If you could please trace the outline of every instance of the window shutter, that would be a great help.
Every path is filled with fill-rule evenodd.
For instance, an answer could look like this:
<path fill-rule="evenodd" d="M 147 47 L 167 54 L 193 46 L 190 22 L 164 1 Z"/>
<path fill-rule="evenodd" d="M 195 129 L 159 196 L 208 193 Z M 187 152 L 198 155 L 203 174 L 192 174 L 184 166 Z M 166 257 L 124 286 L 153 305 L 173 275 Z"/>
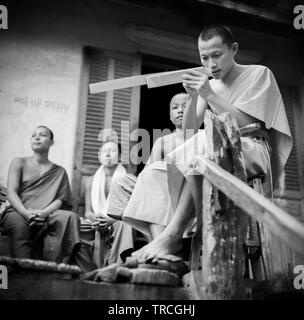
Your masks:
<path fill-rule="evenodd" d="M 293 139 L 293 147 L 285 167 L 285 189 L 292 191 L 298 191 L 301 189 L 299 167 L 297 153 L 295 126 L 293 107 L 295 88 L 292 86 L 279 84 L 280 89 L 284 103 L 289 124 L 291 132 Z"/>
<path fill-rule="evenodd" d="M 92 169 L 96 169 L 100 164 L 98 160 L 98 150 L 101 143 L 98 139 L 99 134 L 102 129 L 111 128 L 115 130 L 118 135 L 120 144 L 129 138 L 129 130 L 138 126 L 139 110 L 139 97 L 140 87 L 133 87 L 120 90 L 115 90 L 93 95 L 88 93 L 87 107 L 85 125 L 84 141 L 82 157 L 82 166 Z M 140 74 L 140 61 L 139 56 L 95 49 L 91 49 L 89 55 L 89 83 L 131 76 Z M 126 160 L 122 163 L 127 163 L 129 154 L 127 149 L 123 148 L 122 160 Z M 128 125 L 121 126 L 121 121 L 127 121 Z"/>
<path fill-rule="evenodd" d="M 85 123 L 85 128 L 83 149 L 82 158 L 82 164 L 86 166 L 95 168 L 99 166 L 98 155 L 98 136 L 99 132 L 103 129 L 104 125 L 105 116 L 106 98 L 106 92 L 98 94 L 91 95 L 93 94 L 88 93 L 87 107 Z M 102 52 L 98 50 L 94 49 L 90 49 L 88 53 L 89 57 L 89 83 L 107 80 L 108 76 L 108 61 Z"/>
<path fill-rule="evenodd" d="M 112 128 L 117 132 L 120 143 L 126 145 L 129 143 L 129 132 L 131 128 L 129 124 L 128 124 L 131 119 L 132 99 L 132 94 L 135 88 L 128 88 L 120 90 L 114 90 L 113 102 L 112 123 Z M 133 59 L 130 57 L 116 57 L 115 60 L 115 78 L 119 78 L 126 77 L 134 75 Z M 129 157 L 129 153 L 127 148 L 123 148 L 121 157 L 122 163 L 128 163 Z M 123 126 L 122 121 L 125 121 Z"/>

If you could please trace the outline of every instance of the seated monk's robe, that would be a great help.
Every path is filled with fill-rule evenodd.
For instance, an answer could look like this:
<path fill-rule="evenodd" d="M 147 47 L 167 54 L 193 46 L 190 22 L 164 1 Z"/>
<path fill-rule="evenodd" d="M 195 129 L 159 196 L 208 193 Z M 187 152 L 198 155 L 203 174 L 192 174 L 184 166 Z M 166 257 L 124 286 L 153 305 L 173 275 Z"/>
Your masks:
<path fill-rule="evenodd" d="M 109 216 L 120 217 L 128 224 L 148 237 L 150 236 L 149 223 L 158 224 L 166 227 L 171 220 L 174 213 L 170 201 L 168 185 L 167 166 L 166 162 L 164 161 L 156 161 L 146 166 L 138 176 L 137 179 L 134 175 L 129 174 L 122 178 L 117 180 L 113 183 L 110 195 L 111 199 L 108 211 Z M 193 222 L 192 220 L 183 236 L 187 238 L 192 231 Z"/>
<path fill-rule="evenodd" d="M 80 239 L 79 230 L 80 224 L 79 217 L 74 213 L 69 210 L 73 207 L 69 204 L 70 190 L 68 178 L 65 170 L 60 166 L 53 164 L 49 170 L 38 178 L 31 180 L 21 182 L 20 189 L 18 193 L 21 200 L 26 208 L 39 209 L 43 209 L 56 200 L 61 200 L 63 204 L 61 208 L 51 213 L 42 226 L 29 226 L 29 222 L 10 205 L 6 209 L 2 214 L 1 219 L 1 225 L 10 238 L 11 256 L 19 258 L 29 258 L 42 259 L 48 261 L 53 261 L 60 263 L 65 258 L 64 262 L 68 262 L 80 248 Z"/>
<path fill-rule="evenodd" d="M 129 253 L 134 248 L 133 231 L 131 227 L 122 221 L 116 221 L 109 227 L 102 230 L 91 230 L 81 226 L 81 239 L 82 245 L 79 253 L 76 257 L 76 261 L 79 267 L 85 272 L 87 272 L 116 262 L 121 263 L 123 255 Z M 98 214 L 107 215 L 109 203 L 109 197 L 112 187 L 111 187 L 107 198 L 105 194 L 106 176 L 103 164 L 96 172 L 93 179 L 91 189 L 91 200 L 93 213 Z M 126 170 L 120 163 L 113 174 L 111 186 L 118 179 L 126 175 Z M 85 219 L 82 219 L 82 226 L 88 226 Z"/>
<path fill-rule="evenodd" d="M 247 174 L 247 178 L 251 178 L 257 175 L 263 175 L 267 178 L 264 183 L 264 194 L 269 196 L 275 188 L 279 187 L 279 181 L 291 150 L 292 148 L 292 140 L 287 118 L 282 98 L 275 79 L 271 71 L 266 67 L 258 65 L 249 65 L 233 82 L 218 94 L 227 100 L 233 105 L 243 112 L 255 118 L 265 128 L 257 133 L 252 133 L 251 136 L 241 137 L 242 148 Z M 202 176 L 193 169 L 193 156 L 208 154 L 208 145 L 206 137 L 205 130 L 200 130 L 197 134 L 193 136 L 184 144 L 169 154 L 166 159 L 168 166 L 168 178 L 170 198 L 173 209 L 177 206 L 182 185 L 186 181 L 194 199 L 196 214 L 201 213 L 202 191 Z M 214 80 L 211 80 L 210 85 L 217 94 Z M 257 168 L 263 169 L 262 172 L 258 172 Z M 254 164 L 256 168 L 252 165 L 252 159 L 254 159 Z"/>
<path fill-rule="evenodd" d="M 135 186 L 129 201 L 123 213 L 122 220 L 129 224 L 134 228 L 138 230 L 145 235 L 149 237 L 150 233 L 149 228 L 149 223 L 157 224 L 165 226 L 169 223 L 173 215 L 172 207 L 170 201 L 167 177 L 167 167 L 165 161 L 155 161 L 144 168 L 142 172 L 138 176 Z"/>

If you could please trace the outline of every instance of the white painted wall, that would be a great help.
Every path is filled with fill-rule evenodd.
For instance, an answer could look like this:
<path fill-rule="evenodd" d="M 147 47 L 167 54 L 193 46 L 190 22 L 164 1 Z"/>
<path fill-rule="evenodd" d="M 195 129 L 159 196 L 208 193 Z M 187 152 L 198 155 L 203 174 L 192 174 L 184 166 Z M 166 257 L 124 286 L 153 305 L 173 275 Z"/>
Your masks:
<path fill-rule="evenodd" d="M 1 110 L 0 123 L 0 150 L 1 154 L 0 163 L 0 183 L 6 184 L 7 174 L 9 165 L 13 158 L 31 155 L 29 137 L 37 125 L 46 125 L 54 132 L 55 143 L 50 152 L 50 159 L 66 168 L 68 173 L 72 173 L 72 168 L 78 105 L 78 87 L 80 72 L 81 52 L 76 48 L 57 48 L 42 42 L 27 42 L 20 39 L 2 42 L 0 53 L 0 106 Z"/>

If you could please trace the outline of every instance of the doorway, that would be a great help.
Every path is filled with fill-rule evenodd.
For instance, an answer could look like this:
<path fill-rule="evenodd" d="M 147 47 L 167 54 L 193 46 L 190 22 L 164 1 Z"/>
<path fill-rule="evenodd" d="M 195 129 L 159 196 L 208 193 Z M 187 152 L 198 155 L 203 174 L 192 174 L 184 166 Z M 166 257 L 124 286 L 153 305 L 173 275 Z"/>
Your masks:
<path fill-rule="evenodd" d="M 139 127 L 148 131 L 150 138 L 150 152 L 154 143 L 153 138 L 153 129 L 159 129 L 161 130 L 168 129 L 172 132 L 175 128 L 171 122 L 169 116 L 169 104 L 173 95 L 185 91 L 181 83 L 167 86 L 149 89 L 145 86 L 141 86 L 140 98 L 140 108 Z M 196 67 L 194 64 L 190 64 L 186 62 L 167 59 L 165 58 L 147 55 L 142 55 L 142 67 L 141 74 L 146 74 L 170 71 Z M 143 169 L 145 165 L 144 163 L 140 163 L 137 167 L 137 174 Z"/>

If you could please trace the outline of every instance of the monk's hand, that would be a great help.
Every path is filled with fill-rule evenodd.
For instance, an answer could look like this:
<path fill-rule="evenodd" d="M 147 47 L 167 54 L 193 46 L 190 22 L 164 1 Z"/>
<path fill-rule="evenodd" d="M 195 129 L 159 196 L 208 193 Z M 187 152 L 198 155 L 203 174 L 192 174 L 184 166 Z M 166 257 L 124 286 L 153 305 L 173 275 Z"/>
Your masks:
<path fill-rule="evenodd" d="M 27 209 L 28 213 L 29 221 L 33 221 L 34 220 L 40 216 L 39 210 L 30 208 Z"/>
<path fill-rule="evenodd" d="M 30 226 L 35 225 L 42 226 L 49 215 L 50 213 L 44 210 L 36 209 L 28 209 L 31 213 L 30 212 L 29 222 Z"/>
<path fill-rule="evenodd" d="M 96 219 L 97 223 L 98 221 L 98 226 L 101 230 L 104 229 L 105 229 L 113 224 L 116 220 L 113 219 L 108 216 L 103 215 L 101 216 L 97 216 Z"/>
<path fill-rule="evenodd" d="M 196 91 L 198 95 L 200 95 L 203 99 L 207 99 L 210 95 L 214 93 L 210 85 L 208 75 L 202 71 L 195 70 L 191 70 L 182 76 L 184 88 L 186 86 L 185 85 L 189 88 Z"/>
<path fill-rule="evenodd" d="M 48 211 L 43 209 L 44 210 L 39 210 L 38 212 L 39 216 L 37 218 L 42 220 L 44 221 L 48 218 L 51 213 L 51 212 Z"/>
<path fill-rule="evenodd" d="M 188 74 L 186 74 L 182 76 L 182 84 L 184 88 L 191 98 L 192 97 L 196 97 L 198 94 L 196 89 L 190 86 L 188 79 Z"/>
<path fill-rule="evenodd" d="M 86 216 L 84 217 L 92 222 L 92 223 L 95 222 L 95 214 L 91 211 L 86 211 L 84 216 Z"/>

